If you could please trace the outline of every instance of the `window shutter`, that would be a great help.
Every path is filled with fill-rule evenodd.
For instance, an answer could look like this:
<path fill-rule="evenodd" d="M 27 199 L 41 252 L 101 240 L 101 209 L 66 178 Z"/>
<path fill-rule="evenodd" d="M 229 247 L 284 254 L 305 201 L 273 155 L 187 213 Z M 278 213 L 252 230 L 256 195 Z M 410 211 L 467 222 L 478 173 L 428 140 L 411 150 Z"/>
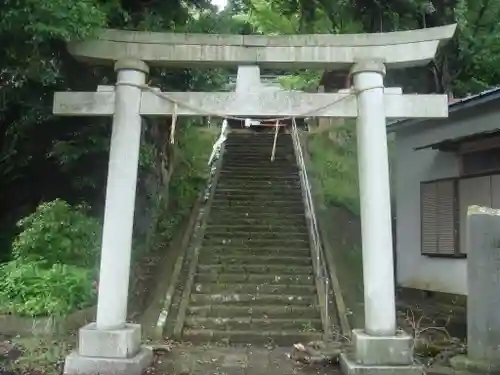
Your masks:
<path fill-rule="evenodd" d="M 438 215 L 438 254 L 454 254 L 456 249 L 455 217 L 455 180 L 448 180 L 446 181 L 441 181 L 437 183 L 438 202 L 437 206 L 438 210 L 437 217 Z"/>
<path fill-rule="evenodd" d="M 422 253 L 427 254 L 435 254 L 438 250 L 438 233 L 437 210 L 437 187 L 435 183 L 423 183 L 421 186 L 421 196 L 422 234 Z"/>
<path fill-rule="evenodd" d="M 456 184 L 455 180 L 445 180 L 441 181 L 421 183 L 421 228 L 422 234 L 421 238 L 422 253 L 430 255 L 446 254 L 453 255 L 456 251 L 456 207 L 455 202 L 456 188 Z"/>

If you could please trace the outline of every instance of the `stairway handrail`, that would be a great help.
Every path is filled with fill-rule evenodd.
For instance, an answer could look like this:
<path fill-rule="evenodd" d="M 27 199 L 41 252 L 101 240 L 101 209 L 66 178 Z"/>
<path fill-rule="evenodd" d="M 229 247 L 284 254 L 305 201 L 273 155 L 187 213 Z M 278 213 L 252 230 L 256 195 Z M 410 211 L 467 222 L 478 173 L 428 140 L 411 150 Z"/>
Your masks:
<path fill-rule="evenodd" d="M 330 338 L 331 328 L 329 307 L 330 275 L 327 268 L 327 263 L 324 257 L 322 244 L 315 212 L 315 209 L 311 190 L 312 191 L 307 172 L 302 148 L 295 119 L 292 119 L 292 139 L 296 158 L 300 173 L 300 178 L 304 202 L 309 229 L 309 234 L 311 242 L 311 248 L 314 258 L 314 271 L 317 284 L 322 290 L 318 291 L 318 295 L 321 311 L 324 334 L 328 340 Z"/>

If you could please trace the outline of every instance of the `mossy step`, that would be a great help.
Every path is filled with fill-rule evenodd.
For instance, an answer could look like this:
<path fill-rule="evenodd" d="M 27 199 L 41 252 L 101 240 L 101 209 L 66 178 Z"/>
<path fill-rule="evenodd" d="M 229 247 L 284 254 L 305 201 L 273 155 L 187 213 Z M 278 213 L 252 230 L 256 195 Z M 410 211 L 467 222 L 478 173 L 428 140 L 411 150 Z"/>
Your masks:
<path fill-rule="evenodd" d="M 213 272 L 209 267 L 208 271 L 204 272 L 200 270 L 195 276 L 195 283 L 245 283 L 266 284 L 273 285 L 271 284 L 302 285 L 307 285 L 314 286 L 314 277 L 312 273 L 305 273 L 301 274 L 293 273 L 268 274 L 248 273 L 239 273 L 231 272 L 233 273 Z"/>
<path fill-rule="evenodd" d="M 253 141 L 248 142 L 242 141 L 234 141 L 228 140 L 226 143 L 226 147 L 229 149 L 233 149 L 238 150 L 243 148 L 247 150 L 253 151 L 256 149 L 271 150 L 273 147 L 274 139 L 268 139 L 260 141 Z M 276 148 L 280 147 L 281 148 L 288 149 L 293 151 L 293 142 L 281 141 L 276 141 Z"/>
<path fill-rule="evenodd" d="M 272 152 L 272 145 L 269 147 L 264 146 L 255 148 L 241 147 L 235 145 L 232 147 L 228 145 L 224 152 L 233 157 L 242 155 L 250 157 L 261 158 L 266 158 L 270 161 L 270 159 Z M 287 158 L 290 160 L 295 160 L 295 157 L 293 147 L 286 146 L 282 146 L 282 148 L 275 153 L 275 158 Z"/>
<path fill-rule="evenodd" d="M 227 226 L 246 227 L 251 226 L 255 227 L 259 225 L 265 226 L 276 226 L 293 228 L 298 227 L 306 226 L 305 219 L 301 218 L 283 220 L 276 217 L 262 218 L 258 215 L 250 216 L 241 216 L 235 215 L 224 218 L 223 216 L 219 218 L 215 217 L 210 218 L 206 226 L 226 227 Z"/>
<path fill-rule="evenodd" d="M 223 238 L 205 238 L 202 243 L 202 246 L 212 246 L 214 245 L 231 247 L 248 248 L 276 246 L 279 246 L 291 248 L 302 248 L 307 247 L 309 243 L 308 239 L 272 238 L 267 239 L 263 238 L 253 238 L 249 239 L 239 238 L 233 238 L 229 241 Z"/>
<path fill-rule="evenodd" d="M 306 231 L 299 232 L 285 231 L 275 232 L 253 231 L 250 227 L 247 231 L 239 231 L 229 230 L 221 231 L 207 230 L 205 233 L 204 238 L 214 240 L 227 241 L 231 244 L 233 241 L 252 240 L 300 240 L 308 241 L 309 237 Z"/>
<path fill-rule="evenodd" d="M 253 145 L 249 146 L 237 145 L 228 145 L 225 147 L 225 151 L 236 154 L 243 153 L 252 154 L 256 154 L 261 155 L 259 154 L 271 155 L 273 147 L 272 143 L 271 145 Z M 293 145 L 280 144 L 282 145 L 276 145 L 275 155 L 284 154 L 289 154 L 293 155 L 294 152 Z"/>
<path fill-rule="evenodd" d="M 269 155 L 271 154 L 273 147 L 273 143 L 272 141 L 269 143 L 252 143 L 248 144 L 240 143 L 227 143 L 225 149 L 234 153 L 264 154 Z M 278 150 L 282 153 L 292 153 L 293 155 L 294 149 L 293 144 L 289 143 L 276 143 L 276 150 Z"/>
<path fill-rule="evenodd" d="M 233 160 L 225 155 L 224 162 L 223 160 L 222 168 L 230 167 L 231 168 L 266 168 L 270 167 L 275 168 L 297 168 L 296 164 L 287 160 L 276 160 L 272 161 L 268 158 L 264 160 L 254 160 L 250 161 L 244 160 Z"/>
<path fill-rule="evenodd" d="M 297 166 L 287 166 L 289 167 L 281 166 L 269 166 L 265 167 L 261 166 L 255 167 L 257 166 L 242 167 L 240 166 L 236 167 L 222 164 L 221 172 L 256 173 L 282 174 L 295 174 L 300 172 Z"/>
<path fill-rule="evenodd" d="M 245 180 L 256 181 L 264 179 L 268 181 L 278 180 L 282 180 L 299 181 L 299 174 L 295 173 L 261 172 L 263 173 L 255 172 L 249 172 L 247 173 L 239 171 L 235 171 L 221 170 L 219 179 L 226 181 L 230 180 L 232 181 Z"/>
<path fill-rule="evenodd" d="M 295 181 L 291 183 L 282 183 L 278 181 L 269 181 L 262 183 L 247 182 L 245 183 L 228 183 L 224 181 L 220 181 L 217 186 L 217 190 L 221 191 L 228 190 L 242 190 L 244 191 L 256 189 L 269 190 L 276 190 L 288 192 L 292 190 L 297 190 L 301 192 L 300 181 Z"/>
<path fill-rule="evenodd" d="M 231 160 L 231 162 L 240 162 L 238 163 L 244 162 L 250 164 L 255 164 L 259 162 L 266 162 L 287 165 L 294 165 L 296 164 L 294 156 L 287 156 L 289 157 L 279 155 L 275 156 L 274 162 L 270 160 L 271 154 L 266 155 L 262 155 L 258 156 L 259 155 L 243 154 L 231 154 L 233 155 L 224 154 L 224 158 Z"/>
<path fill-rule="evenodd" d="M 270 194 L 279 194 L 279 192 L 295 193 L 301 197 L 301 189 L 299 181 L 295 182 L 291 184 L 284 184 L 277 181 L 269 181 L 262 183 L 256 183 L 252 182 L 246 183 L 227 183 L 223 181 L 217 185 L 217 189 L 218 193 L 222 191 L 232 193 L 234 192 L 239 193 L 252 192 L 256 193 L 267 192 Z"/>
<path fill-rule="evenodd" d="M 298 165 L 295 161 L 295 157 L 288 154 L 277 155 L 274 157 L 280 157 L 280 159 L 270 160 L 270 155 L 264 155 L 261 159 L 262 164 L 256 165 L 259 161 L 257 157 L 250 157 L 244 160 L 240 158 L 241 154 L 236 154 L 230 155 L 224 154 L 224 159 L 221 166 L 222 170 L 227 168 L 232 169 L 251 172 L 256 171 L 263 171 L 267 170 L 272 172 L 276 172 L 299 171 Z M 238 163 L 239 165 L 235 166 L 231 163 Z M 240 165 L 245 162 L 245 166 Z"/>
<path fill-rule="evenodd" d="M 272 319 L 245 317 L 241 317 L 237 318 L 233 317 L 208 317 L 188 316 L 184 325 L 188 329 L 201 329 L 235 331 L 251 331 L 255 330 L 262 331 L 276 331 L 317 332 L 321 332 L 322 328 L 322 324 L 320 319 Z"/>
<path fill-rule="evenodd" d="M 298 342 L 307 342 L 321 340 L 323 334 L 314 332 L 280 331 L 239 331 L 187 329 L 183 330 L 182 339 L 193 344 L 211 342 L 223 342 L 229 344 L 245 344 L 264 345 L 270 343 L 279 346 L 289 346 Z"/>
<path fill-rule="evenodd" d="M 310 257 L 311 253 L 309 248 L 305 247 L 301 249 L 291 249 L 284 247 L 269 247 L 261 248 L 263 247 L 253 248 L 242 248 L 212 247 L 203 247 L 201 255 L 200 253 L 200 258 L 202 258 L 207 254 L 207 256 L 218 256 L 222 255 L 229 256 L 237 256 L 241 255 L 250 256 L 260 256 L 264 255 L 282 257 Z"/>
<path fill-rule="evenodd" d="M 252 182 L 257 182 L 262 183 L 272 181 L 270 182 L 276 181 L 286 183 L 291 183 L 299 181 L 300 183 L 300 176 L 297 174 L 273 175 L 272 174 L 268 175 L 242 174 L 240 175 L 235 172 L 233 173 L 224 173 L 220 175 L 220 180 L 226 182 L 236 182 L 246 180 Z"/>
<path fill-rule="evenodd" d="M 294 257 L 272 256 L 268 255 L 260 256 L 253 255 L 247 256 L 242 255 L 238 256 L 231 255 L 215 256 L 208 252 L 203 252 L 199 259 L 199 263 L 205 265 L 258 265 L 262 264 L 271 265 L 277 264 L 279 265 L 286 264 L 292 266 L 297 265 L 312 266 L 312 261 L 309 255 Z"/>
<path fill-rule="evenodd" d="M 272 147 L 274 140 L 274 134 L 266 134 L 264 135 L 260 135 L 256 137 L 243 137 L 233 138 L 233 134 L 229 136 L 226 141 L 227 145 L 245 146 L 246 145 L 268 145 Z M 293 146 L 293 142 L 291 138 L 287 138 L 280 134 L 277 139 L 277 144 L 282 145 L 289 145 Z"/>
<path fill-rule="evenodd" d="M 307 227 L 305 222 L 298 224 L 283 224 L 279 222 L 272 224 L 263 225 L 258 222 L 255 222 L 251 224 L 236 224 L 218 225 L 208 224 L 206 227 L 206 232 L 222 232 L 224 231 L 229 233 L 246 231 L 251 232 L 269 232 L 278 233 L 282 232 L 291 233 L 296 233 L 303 232 L 307 234 Z"/>
<path fill-rule="evenodd" d="M 295 225 L 305 223 L 305 217 L 303 212 L 296 214 L 281 214 L 277 215 L 273 213 L 269 214 L 255 213 L 256 214 L 244 213 L 237 213 L 233 214 L 229 211 L 222 215 L 216 215 L 211 211 L 208 220 L 208 225 L 225 225 L 226 223 L 243 224 L 241 225 L 258 223 L 263 225 L 279 223 L 283 225 Z"/>
<path fill-rule="evenodd" d="M 188 306 L 188 314 L 203 317 L 228 317 L 232 318 L 241 317 L 249 317 L 275 319 L 285 318 L 292 319 L 316 319 L 320 318 L 320 313 L 317 307 L 302 306 L 274 305 L 269 305 L 241 306 L 213 304 L 212 305 L 194 306 Z"/>
<path fill-rule="evenodd" d="M 219 196 L 215 195 L 214 199 L 212 203 L 212 207 L 217 206 L 245 207 L 250 204 L 253 207 L 288 207 L 293 208 L 304 207 L 303 201 L 298 199 L 288 199 L 282 196 L 280 200 L 268 196 L 254 197 L 242 197 L 244 196 L 236 197 L 231 197 L 231 199 L 227 197 Z"/>
<path fill-rule="evenodd" d="M 238 195 L 234 194 L 229 194 L 218 192 L 214 194 L 213 202 L 221 203 L 225 203 L 229 205 L 257 204 L 261 206 L 265 206 L 269 204 L 273 204 L 276 206 L 288 205 L 297 206 L 304 205 L 302 197 L 296 193 L 288 194 L 281 192 L 277 194 L 273 194 L 265 191 L 255 192 L 248 191 L 247 193 L 242 193 Z"/>
<path fill-rule="evenodd" d="M 311 294 L 307 296 L 295 295 L 262 294 L 258 293 L 234 293 L 230 292 L 213 294 L 209 294 L 195 293 L 193 292 L 190 297 L 190 304 L 195 305 L 211 305 L 215 303 L 229 305 L 246 306 L 252 306 L 262 304 L 310 306 L 312 307 L 316 306 L 316 296 Z"/>
<path fill-rule="evenodd" d="M 198 273 L 216 273 L 220 274 L 227 273 L 239 273 L 260 274 L 271 273 L 276 276 L 283 274 L 292 274 L 311 275 L 313 274 L 313 270 L 312 266 L 292 265 L 281 264 L 281 265 L 262 264 L 240 265 L 227 265 L 215 264 L 211 265 L 205 264 L 198 264 Z"/>
<path fill-rule="evenodd" d="M 227 292 L 230 291 L 233 293 L 253 293 L 274 294 L 297 295 L 307 296 L 316 293 L 316 287 L 313 285 L 297 285 L 275 284 L 267 284 L 233 283 L 195 283 L 194 290 L 198 293 L 206 293 L 210 294 Z"/>
<path fill-rule="evenodd" d="M 232 217 L 244 217 L 261 216 L 272 217 L 279 219 L 280 215 L 288 216 L 289 215 L 299 215 L 304 217 L 304 207 L 296 206 L 277 205 L 273 206 L 269 205 L 265 206 L 248 205 L 230 206 L 226 204 L 212 204 L 210 212 L 210 217 L 215 218 L 223 217 L 227 218 Z"/>
<path fill-rule="evenodd" d="M 299 168 L 289 168 L 294 166 L 290 165 L 288 168 L 284 166 L 274 167 L 257 167 L 253 166 L 248 168 L 234 167 L 223 165 L 220 171 L 222 173 L 227 173 L 244 174 L 242 175 L 251 174 L 268 174 L 272 176 L 279 175 L 289 175 L 293 176 L 299 173 Z"/>
<path fill-rule="evenodd" d="M 265 174 L 253 173 L 244 174 L 237 172 L 221 172 L 219 181 L 223 183 L 236 184 L 242 184 L 247 182 L 256 185 L 263 185 L 273 183 L 279 184 L 283 183 L 292 184 L 300 184 L 300 178 L 298 174 L 273 174 L 269 173 Z M 300 190 L 300 187 L 296 187 L 296 188 Z"/>
<path fill-rule="evenodd" d="M 296 188 L 283 191 L 283 189 L 277 190 L 278 189 L 273 190 L 265 187 L 261 187 L 256 189 L 234 189 L 230 190 L 217 187 L 216 190 L 214 199 L 234 200 L 241 200 L 248 201 L 258 199 L 265 199 L 273 201 L 303 202 L 301 191 Z"/>

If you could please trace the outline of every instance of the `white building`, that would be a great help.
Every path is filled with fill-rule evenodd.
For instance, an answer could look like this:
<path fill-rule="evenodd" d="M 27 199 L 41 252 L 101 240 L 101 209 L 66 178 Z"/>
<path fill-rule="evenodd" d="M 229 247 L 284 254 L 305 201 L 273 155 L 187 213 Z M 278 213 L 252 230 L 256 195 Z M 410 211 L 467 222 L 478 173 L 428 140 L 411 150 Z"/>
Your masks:
<path fill-rule="evenodd" d="M 449 118 L 430 120 L 405 120 L 388 125 L 388 132 L 395 133 L 396 147 L 394 175 L 396 200 L 397 280 L 399 286 L 440 292 L 467 295 L 467 276 L 466 272 L 467 252 L 475 249 L 466 249 L 465 236 L 465 219 L 468 205 L 478 205 L 500 208 L 500 87 L 477 95 L 453 102 L 449 107 Z"/>

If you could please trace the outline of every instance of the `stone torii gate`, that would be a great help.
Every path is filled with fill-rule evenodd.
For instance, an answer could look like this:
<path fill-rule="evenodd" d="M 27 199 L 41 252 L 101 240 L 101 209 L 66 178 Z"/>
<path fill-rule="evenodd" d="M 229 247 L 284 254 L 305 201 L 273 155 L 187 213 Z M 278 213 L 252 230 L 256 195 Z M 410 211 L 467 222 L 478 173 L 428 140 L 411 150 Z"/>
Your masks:
<path fill-rule="evenodd" d="M 350 375 L 374 370 L 378 373 L 419 374 L 421 369 L 412 365 L 412 338 L 396 329 L 390 197 L 386 125 L 386 118 L 447 117 L 447 97 L 443 95 L 403 95 L 399 90 L 384 90 L 383 80 L 386 70 L 427 64 L 434 57 L 438 46 L 453 36 L 456 25 L 392 33 L 339 35 L 258 36 L 150 33 L 112 30 L 103 31 L 98 39 L 69 44 L 69 50 L 76 59 L 95 64 L 113 64 L 117 73 L 117 87 L 100 86 L 96 92 L 61 92 L 54 95 L 54 114 L 71 116 L 113 116 L 102 245 L 97 321 L 80 329 L 78 350 L 66 357 L 65 374 L 138 374 L 151 362 L 152 352 L 141 346 L 141 326 L 126 322 L 128 287 L 137 172 L 141 131 L 141 116 L 187 115 L 300 117 L 304 116 L 357 118 L 358 155 L 361 208 L 365 313 L 365 330 L 353 330 L 353 353 L 342 357 L 343 370 Z M 243 85 L 234 93 L 163 92 L 145 85 L 150 66 L 172 66 L 195 67 L 248 65 L 285 68 L 350 69 L 354 83 L 354 90 L 335 94 L 276 91 L 264 92 L 246 91 Z"/>

